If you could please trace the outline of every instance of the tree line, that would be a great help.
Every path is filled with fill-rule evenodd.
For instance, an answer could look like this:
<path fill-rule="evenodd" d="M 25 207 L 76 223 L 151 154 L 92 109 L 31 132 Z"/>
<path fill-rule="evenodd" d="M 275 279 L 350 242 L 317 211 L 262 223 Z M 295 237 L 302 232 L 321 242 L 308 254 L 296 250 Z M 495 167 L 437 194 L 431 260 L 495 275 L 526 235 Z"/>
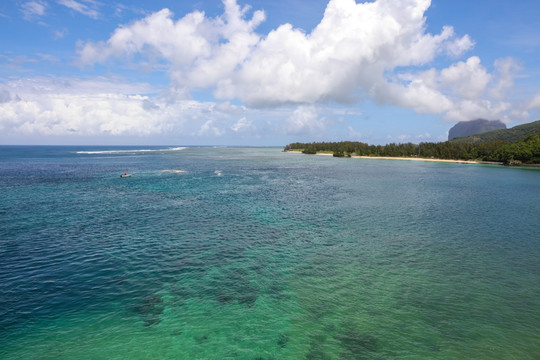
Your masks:
<path fill-rule="evenodd" d="M 469 143 L 459 143 L 447 141 L 438 143 L 426 142 L 417 144 L 409 143 L 400 144 L 392 143 L 385 145 L 370 145 L 366 143 L 349 141 L 335 142 L 292 143 L 285 146 L 284 151 L 296 150 L 308 154 L 314 154 L 318 152 L 330 152 L 337 157 L 363 156 L 404 157 L 414 157 L 459 160 L 473 160 L 505 163 L 514 165 L 523 164 L 540 164 L 540 133 L 528 136 L 522 140 L 512 143 L 502 140 L 496 140 L 473 144 Z"/>

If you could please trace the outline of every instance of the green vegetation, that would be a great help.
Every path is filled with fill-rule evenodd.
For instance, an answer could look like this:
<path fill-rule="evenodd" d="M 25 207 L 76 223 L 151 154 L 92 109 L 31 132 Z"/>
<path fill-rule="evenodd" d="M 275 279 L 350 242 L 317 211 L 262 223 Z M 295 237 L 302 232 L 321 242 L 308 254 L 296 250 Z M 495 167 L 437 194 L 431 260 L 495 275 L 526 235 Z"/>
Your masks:
<path fill-rule="evenodd" d="M 472 137 L 437 143 L 404 144 L 370 145 L 365 143 L 348 141 L 337 142 L 292 143 L 284 147 L 284 151 L 296 150 L 308 154 L 315 154 L 319 152 L 331 152 L 336 157 L 349 157 L 353 155 L 362 156 L 407 157 L 431 158 L 457 160 L 473 160 L 493 162 L 499 162 L 510 165 L 529 164 L 540 164 L 540 120 L 532 123 L 514 127 L 510 129 L 494 131 Z M 462 141 L 474 137 L 474 141 Z M 519 140 L 516 136 L 522 136 Z"/>
<path fill-rule="evenodd" d="M 482 143 L 499 140 L 504 141 L 509 143 L 513 143 L 523 139 L 530 135 L 540 133 L 540 120 L 537 121 L 521 125 L 508 129 L 495 130 L 467 137 L 457 138 L 449 140 L 454 143 Z"/>
<path fill-rule="evenodd" d="M 525 164 L 540 164 L 540 132 L 529 136 L 524 139 L 511 144 L 504 145 L 495 152 L 494 157 L 499 161 L 501 161 L 507 164 L 513 164 L 517 165 L 522 163 Z"/>

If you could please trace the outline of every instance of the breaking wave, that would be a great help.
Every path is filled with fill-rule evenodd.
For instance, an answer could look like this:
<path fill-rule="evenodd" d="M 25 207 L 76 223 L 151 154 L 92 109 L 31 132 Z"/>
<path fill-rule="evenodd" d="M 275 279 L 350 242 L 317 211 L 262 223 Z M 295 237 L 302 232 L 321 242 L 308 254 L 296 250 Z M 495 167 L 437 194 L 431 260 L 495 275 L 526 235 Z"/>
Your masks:
<path fill-rule="evenodd" d="M 76 151 L 77 154 L 133 154 L 144 153 L 161 152 L 165 152 L 180 151 L 186 149 L 186 147 L 170 147 L 172 148 L 160 149 L 126 149 L 110 150 L 88 151 Z"/>

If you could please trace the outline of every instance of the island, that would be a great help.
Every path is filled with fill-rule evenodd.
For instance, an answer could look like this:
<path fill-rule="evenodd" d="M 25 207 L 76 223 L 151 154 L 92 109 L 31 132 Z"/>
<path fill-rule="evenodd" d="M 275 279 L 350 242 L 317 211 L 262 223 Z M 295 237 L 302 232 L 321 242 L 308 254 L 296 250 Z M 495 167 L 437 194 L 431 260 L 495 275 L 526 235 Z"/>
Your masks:
<path fill-rule="evenodd" d="M 463 138 L 456 138 L 449 141 L 436 143 L 430 142 L 425 142 L 418 144 L 409 143 L 401 144 L 392 143 L 385 145 L 370 145 L 366 143 L 349 141 L 334 142 L 292 143 L 285 146 L 283 151 L 295 151 L 307 154 L 325 154 L 337 157 L 352 157 L 435 161 L 469 163 L 482 163 L 518 166 L 540 166 L 540 120 L 531 123 L 517 126 L 513 128 L 496 130 Z"/>

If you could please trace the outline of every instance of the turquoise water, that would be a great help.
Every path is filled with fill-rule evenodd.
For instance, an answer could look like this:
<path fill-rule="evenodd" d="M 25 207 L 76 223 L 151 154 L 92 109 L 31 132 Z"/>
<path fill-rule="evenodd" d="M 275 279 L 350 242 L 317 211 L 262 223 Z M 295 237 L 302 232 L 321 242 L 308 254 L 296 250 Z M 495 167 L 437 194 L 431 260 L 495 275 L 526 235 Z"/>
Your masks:
<path fill-rule="evenodd" d="M 367 159 L 344 159 L 288 153 L 269 148 L 192 148 L 0 147 L 0 359 L 538 359 L 540 355 L 540 171 L 518 168 Z M 130 179 L 118 177 L 124 171 L 134 174 Z"/>

